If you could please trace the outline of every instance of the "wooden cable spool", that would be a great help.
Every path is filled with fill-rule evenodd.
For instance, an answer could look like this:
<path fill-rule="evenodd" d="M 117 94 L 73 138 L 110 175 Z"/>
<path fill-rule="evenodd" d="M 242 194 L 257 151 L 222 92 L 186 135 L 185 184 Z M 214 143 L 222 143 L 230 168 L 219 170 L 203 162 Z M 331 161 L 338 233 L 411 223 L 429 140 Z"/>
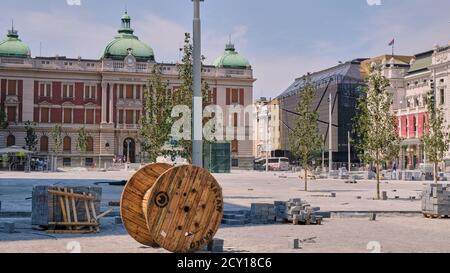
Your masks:
<path fill-rule="evenodd" d="M 146 192 L 152 187 L 160 175 L 171 168 L 171 165 L 162 163 L 157 163 L 148 165 L 142 168 L 131 177 L 125 186 L 121 197 L 120 208 L 122 220 L 125 228 L 131 237 L 132 237 L 141 244 L 153 247 L 159 246 L 154 241 L 149 232 L 147 227 L 146 216 L 143 211 L 142 205 L 142 201 Z"/>
<path fill-rule="evenodd" d="M 121 208 L 123 221 L 129 234 L 139 242 L 154 247 L 158 245 L 169 251 L 178 253 L 193 252 L 199 250 L 213 238 L 219 227 L 223 216 L 223 202 L 222 189 L 214 177 L 204 169 L 190 165 L 179 166 L 171 168 L 166 165 L 151 164 L 136 173 L 127 184 L 122 195 Z M 156 178 L 159 173 L 166 168 L 168 169 Z M 141 213 L 135 212 L 141 208 Z M 132 194 L 132 198 L 127 196 Z"/>

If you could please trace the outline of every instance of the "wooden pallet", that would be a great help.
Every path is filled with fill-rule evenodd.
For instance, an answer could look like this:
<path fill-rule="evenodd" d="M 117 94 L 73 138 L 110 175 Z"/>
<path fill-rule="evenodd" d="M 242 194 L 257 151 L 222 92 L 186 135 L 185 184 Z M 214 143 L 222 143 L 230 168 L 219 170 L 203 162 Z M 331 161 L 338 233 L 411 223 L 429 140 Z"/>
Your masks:
<path fill-rule="evenodd" d="M 99 215 L 97 215 L 94 204 L 95 198 L 91 193 L 74 193 L 73 189 L 61 188 L 57 187 L 56 190 L 50 189 L 49 188 L 48 193 L 57 197 L 61 208 L 63 218 L 63 222 L 49 222 L 47 233 L 66 233 L 75 234 L 99 232 L 100 228 L 99 219 L 112 212 L 112 208 Z M 87 222 L 82 222 L 78 221 L 76 204 L 78 201 L 83 202 L 85 210 Z"/>

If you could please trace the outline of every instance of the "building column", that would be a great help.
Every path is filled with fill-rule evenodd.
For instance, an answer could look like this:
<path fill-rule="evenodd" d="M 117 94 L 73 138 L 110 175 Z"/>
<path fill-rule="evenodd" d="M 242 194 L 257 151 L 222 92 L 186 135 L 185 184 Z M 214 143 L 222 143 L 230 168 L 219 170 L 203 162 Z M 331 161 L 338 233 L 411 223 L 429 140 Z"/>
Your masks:
<path fill-rule="evenodd" d="M 107 123 L 107 93 L 108 83 L 104 82 L 102 82 L 102 96 L 101 113 L 101 123 L 103 124 Z"/>
<path fill-rule="evenodd" d="M 109 120 L 110 118 L 109 123 L 112 124 L 113 124 L 113 110 L 114 104 L 113 106 L 114 96 L 114 85 L 111 85 L 109 89 Z"/>

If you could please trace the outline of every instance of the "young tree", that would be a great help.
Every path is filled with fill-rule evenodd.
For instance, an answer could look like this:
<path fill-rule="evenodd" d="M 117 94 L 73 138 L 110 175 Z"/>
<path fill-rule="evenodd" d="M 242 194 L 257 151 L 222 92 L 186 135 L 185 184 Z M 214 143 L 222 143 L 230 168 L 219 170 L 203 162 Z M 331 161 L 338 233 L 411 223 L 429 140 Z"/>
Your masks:
<path fill-rule="evenodd" d="M 373 68 L 367 80 L 367 86 L 363 89 L 363 93 L 361 97 L 358 101 L 358 112 L 355 118 L 355 126 L 354 130 L 357 135 L 357 141 L 356 146 L 359 150 L 364 161 L 374 163 L 376 167 L 377 191 L 377 198 L 380 199 L 380 175 L 382 163 L 394 159 L 398 156 L 400 144 L 400 138 L 396 131 L 395 117 L 390 110 L 393 101 L 392 96 L 386 89 L 390 84 L 388 79 L 381 75 L 378 69 Z"/>
<path fill-rule="evenodd" d="M 78 135 L 76 145 L 76 149 L 80 152 L 80 156 L 81 166 L 83 166 L 83 159 L 82 154 L 86 152 L 87 148 L 87 139 L 88 137 L 84 127 L 81 127 L 78 131 Z"/>
<path fill-rule="evenodd" d="M 162 82 L 161 77 L 161 68 L 156 64 L 149 80 L 147 86 L 144 90 L 144 113 L 140 121 L 140 127 L 139 131 L 141 146 L 143 150 L 147 153 L 150 161 L 152 162 L 156 162 L 158 156 L 164 155 L 166 154 L 165 145 L 169 141 L 172 123 L 171 115 L 172 105 L 172 98 L 168 88 L 167 84 Z"/>
<path fill-rule="evenodd" d="M 191 42 L 191 37 L 189 33 L 185 33 L 184 48 L 179 50 L 183 50 L 183 55 L 181 63 L 177 65 L 179 77 L 182 83 L 178 90 L 177 89 L 173 95 L 173 99 L 174 105 L 184 105 L 188 107 L 192 111 L 193 83 L 193 46 Z M 186 159 L 190 162 L 192 161 L 192 140 L 187 140 L 183 139 L 175 142 L 172 141 L 173 145 L 177 146 L 179 148 L 174 150 L 172 156 L 178 155 Z M 202 95 L 204 99 L 206 98 L 209 90 L 209 86 L 206 81 L 202 78 Z M 206 60 L 202 55 L 202 61 Z"/>
<path fill-rule="evenodd" d="M 35 130 L 35 128 L 36 124 L 29 121 L 28 120 L 25 124 L 26 137 L 25 138 L 26 148 L 30 151 L 35 151 L 37 146 L 38 140 Z"/>
<path fill-rule="evenodd" d="M 311 110 L 316 91 L 315 87 L 311 81 L 310 74 L 304 76 L 305 83 L 299 92 L 299 102 L 296 110 L 298 115 L 295 127 L 289 134 L 290 146 L 291 152 L 296 156 L 301 158 L 303 166 L 304 172 L 305 191 L 308 191 L 308 170 L 312 161 L 320 154 L 322 147 L 322 138 L 319 133 L 317 121 L 319 116 L 318 112 Z"/>
<path fill-rule="evenodd" d="M 8 125 L 9 125 L 8 123 L 6 114 L 4 106 L 0 104 L 0 129 L 7 129 Z"/>
<path fill-rule="evenodd" d="M 426 103 L 428 114 L 428 120 L 427 131 L 422 138 L 424 144 L 425 152 L 429 161 L 433 163 L 433 172 L 434 182 L 438 184 L 438 164 L 443 161 L 445 154 L 449 149 L 450 140 L 449 139 L 449 135 L 445 127 L 444 115 L 441 108 L 436 106 L 436 101 L 434 92 L 430 91 L 427 96 Z"/>
<path fill-rule="evenodd" d="M 52 128 L 51 132 L 51 136 L 53 143 L 53 148 L 54 158 L 53 162 L 54 162 L 52 167 L 55 171 L 57 167 L 57 158 L 61 150 L 63 142 L 62 135 L 62 129 L 60 125 L 54 125 Z"/>

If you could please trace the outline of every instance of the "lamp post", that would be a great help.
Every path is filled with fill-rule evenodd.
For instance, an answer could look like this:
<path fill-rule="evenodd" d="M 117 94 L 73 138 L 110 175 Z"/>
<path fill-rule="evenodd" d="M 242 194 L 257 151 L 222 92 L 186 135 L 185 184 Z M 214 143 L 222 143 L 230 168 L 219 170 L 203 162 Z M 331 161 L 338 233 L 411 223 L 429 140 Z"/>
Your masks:
<path fill-rule="evenodd" d="M 131 140 L 129 139 L 126 140 L 127 146 L 127 162 L 129 165 L 130 161 L 130 148 Z"/>
<path fill-rule="evenodd" d="M 193 99 L 192 101 L 193 125 L 192 156 L 192 164 L 203 168 L 203 145 L 202 126 L 203 122 L 202 115 L 203 105 L 201 87 L 201 31 L 200 8 L 200 3 L 204 0 L 192 0 L 194 5 L 193 32 Z"/>

